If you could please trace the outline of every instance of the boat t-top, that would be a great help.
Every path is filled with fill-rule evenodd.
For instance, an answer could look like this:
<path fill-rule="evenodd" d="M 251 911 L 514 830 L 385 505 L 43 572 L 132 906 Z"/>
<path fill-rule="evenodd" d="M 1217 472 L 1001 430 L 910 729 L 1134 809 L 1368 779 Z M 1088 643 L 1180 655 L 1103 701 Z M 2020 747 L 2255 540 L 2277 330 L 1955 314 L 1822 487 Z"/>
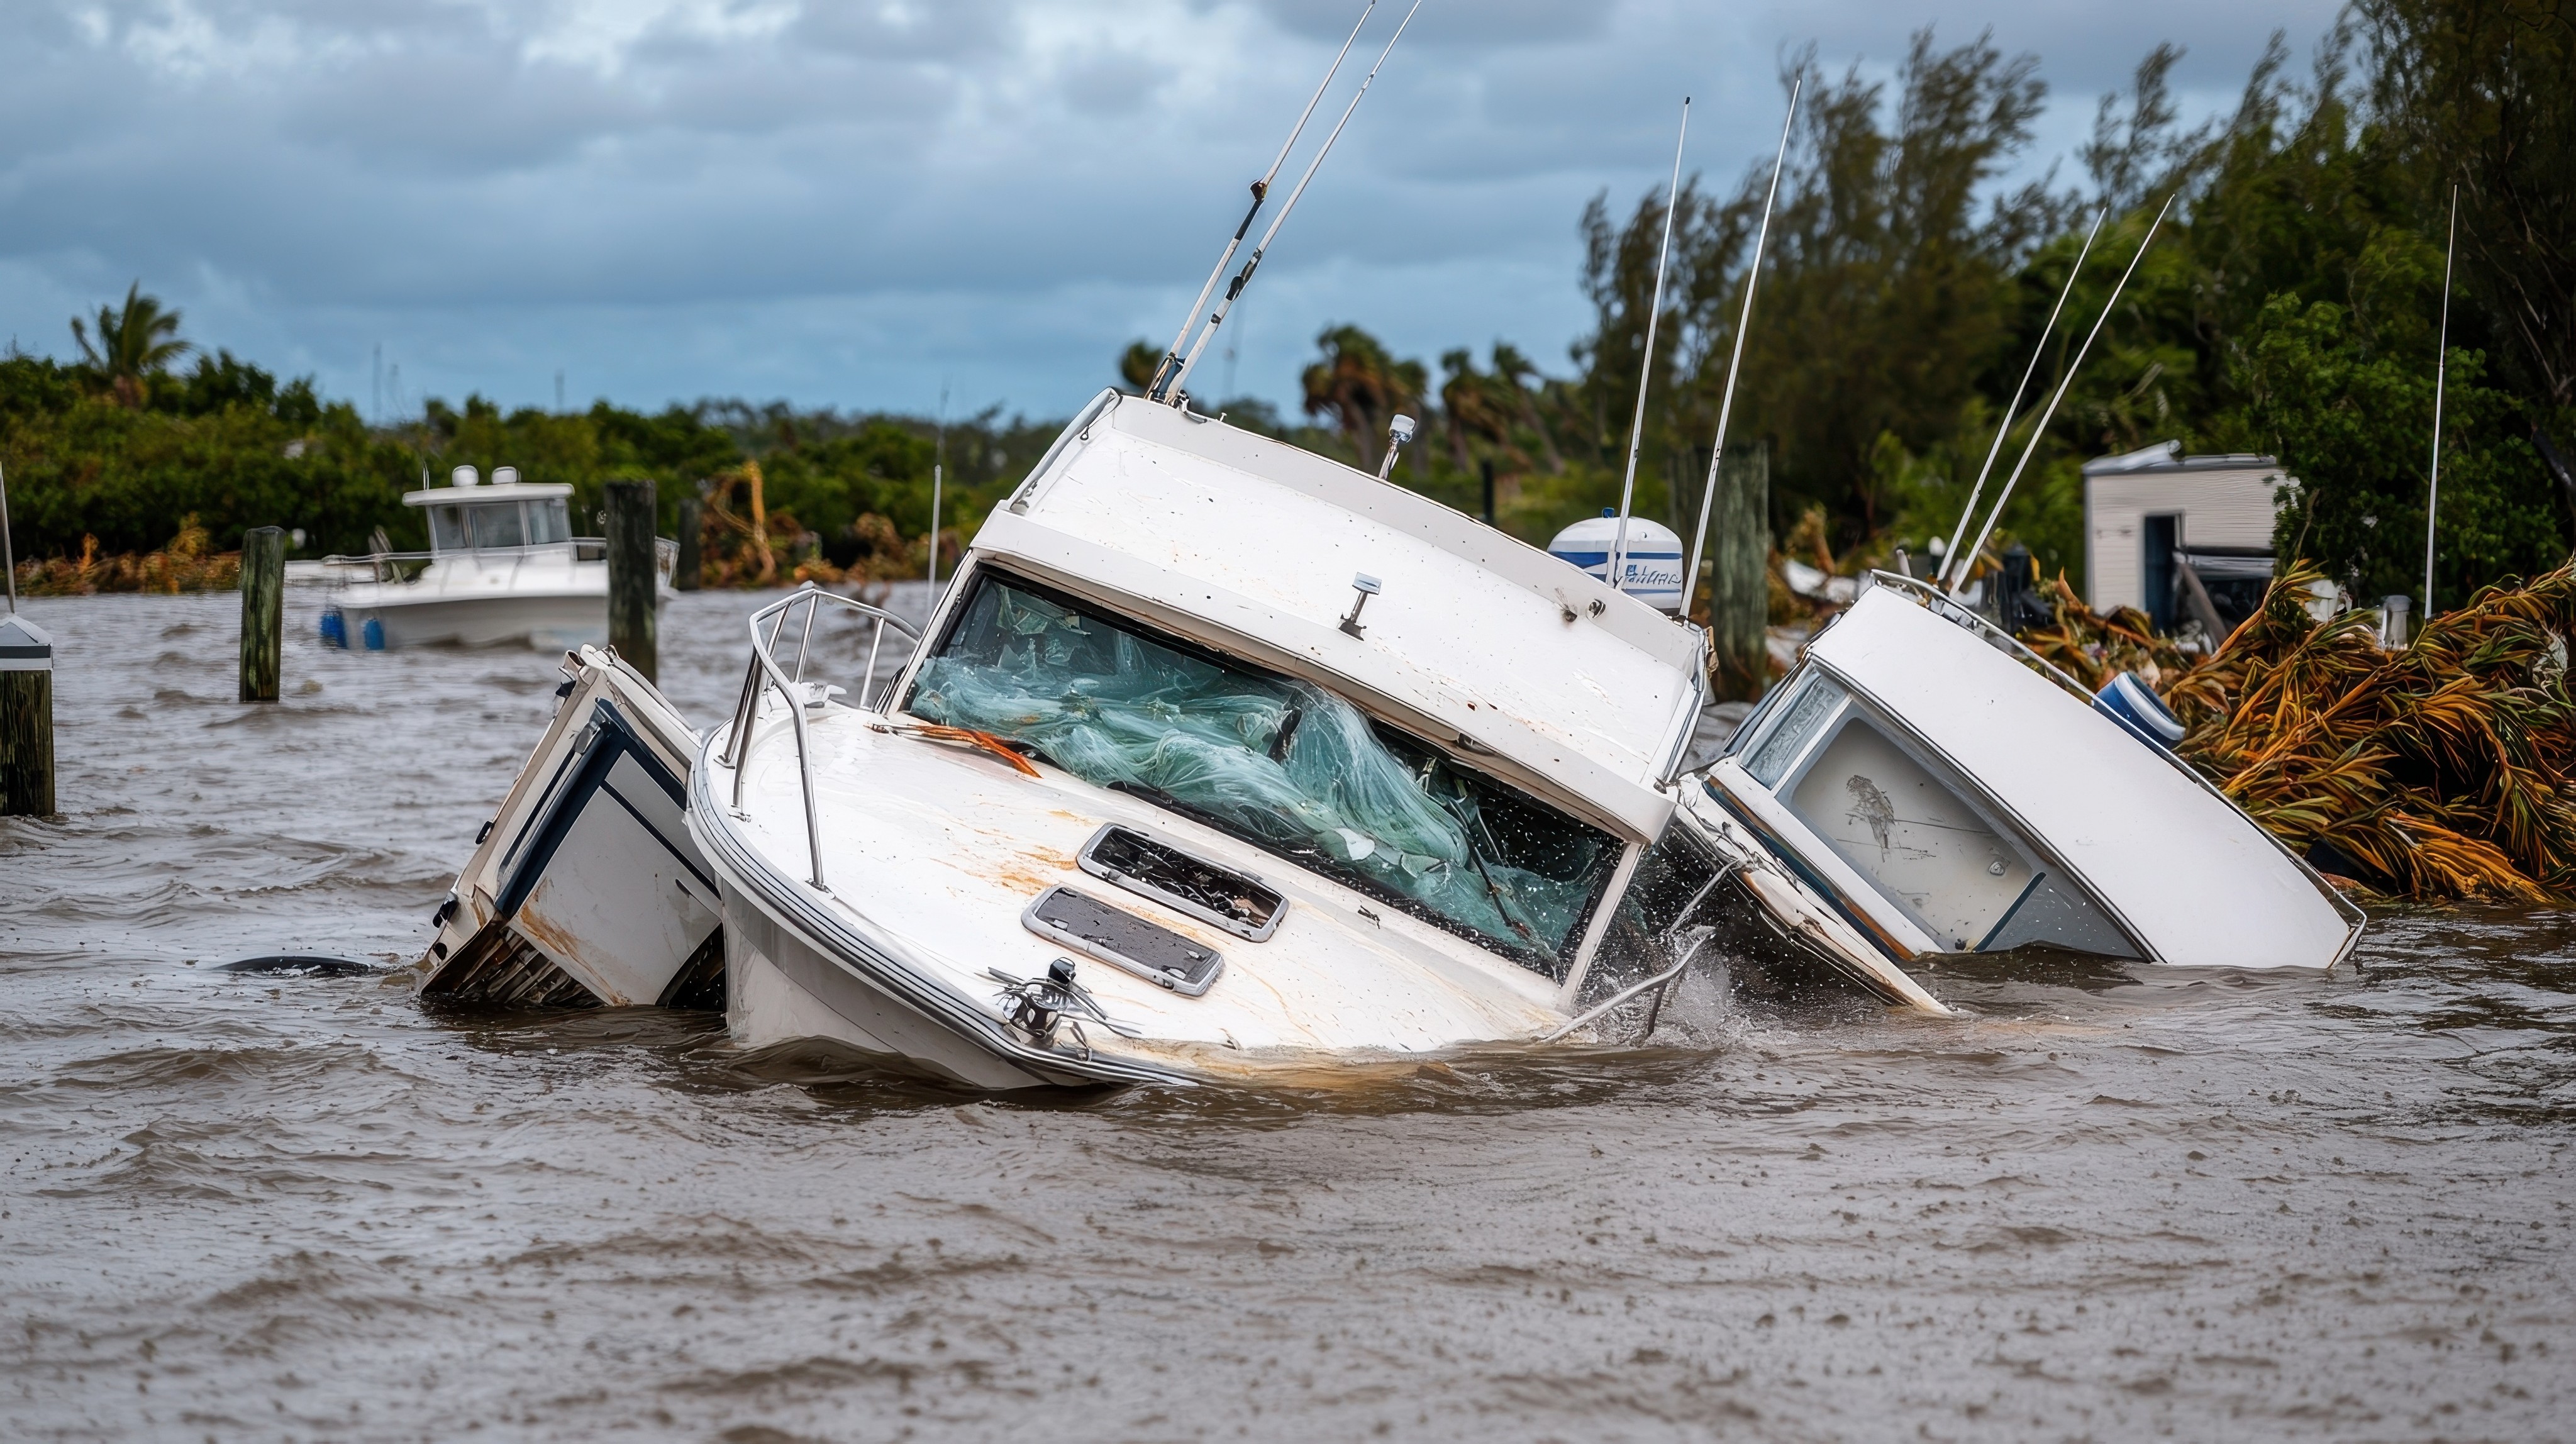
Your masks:
<path fill-rule="evenodd" d="M 426 511 L 431 546 L 427 553 L 399 553 L 381 549 L 367 557 L 330 559 L 335 584 L 321 624 L 325 640 L 377 650 L 440 643 L 471 645 L 521 643 L 543 650 L 569 649 L 606 641 L 608 569 L 603 542 L 571 534 L 568 484 L 520 482 L 516 467 L 496 467 L 488 485 L 471 465 L 453 468 L 450 486 L 406 493 L 403 504 Z M 668 603 L 677 544 L 656 539 L 659 603 Z"/>

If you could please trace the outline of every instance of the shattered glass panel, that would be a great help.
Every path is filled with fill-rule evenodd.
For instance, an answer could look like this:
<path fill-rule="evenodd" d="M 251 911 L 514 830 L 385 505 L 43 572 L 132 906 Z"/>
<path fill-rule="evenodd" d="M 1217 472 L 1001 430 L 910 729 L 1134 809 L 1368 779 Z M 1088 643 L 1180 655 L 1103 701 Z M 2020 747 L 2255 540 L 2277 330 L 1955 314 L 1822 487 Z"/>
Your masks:
<path fill-rule="evenodd" d="M 1747 772 L 1767 787 L 1776 787 L 1807 741 L 1817 732 L 1845 696 L 1842 689 L 1811 668 L 1804 686 L 1744 763 Z"/>
<path fill-rule="evenodd" d="M 905 708 L 931 721 L 991 732 L 1094 784 L 1141 795 L 1384 900 L 1559 979 L 1621 854 L 1614 839 L 1375 721 L 1330 691 L 1234 661 L 1025 585 L 985 574 L 937 655 L 924 664 Z"/>
<path fill-rule="evenodd" d="M 1714 917 L 1727 903 L 1723 887 L 1712 887 L 1720 875 L 1717 859 L 1691 835 L 1689 824 L 1677 815 L 1661 840 L 1644 853 L 1582 984 L 1578 1009 L 1590 1007 L 1625 988 L 1667 970 L 1688 952 L 1692 943 L 1706 933 Z"/>

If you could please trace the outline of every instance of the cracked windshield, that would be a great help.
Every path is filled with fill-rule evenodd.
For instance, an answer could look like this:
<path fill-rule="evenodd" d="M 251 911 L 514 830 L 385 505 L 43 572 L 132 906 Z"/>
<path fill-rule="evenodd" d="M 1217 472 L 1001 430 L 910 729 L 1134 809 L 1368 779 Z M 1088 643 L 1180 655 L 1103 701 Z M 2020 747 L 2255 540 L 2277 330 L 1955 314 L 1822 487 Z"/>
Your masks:
<path fill-rule="evenodd" d="M 1440 751 L 1373 722 L 1348 702 L 1316 687 L 1226 660 L 987 574 L 939 654 L 923 667 L 908 709 L 934 722 L 986 731 L 1033 751 L 1088 782 L 1140 794 L 1383 899 L 1559 979 L 1620 850 L 1609 836 L 1450 761 Z"/>

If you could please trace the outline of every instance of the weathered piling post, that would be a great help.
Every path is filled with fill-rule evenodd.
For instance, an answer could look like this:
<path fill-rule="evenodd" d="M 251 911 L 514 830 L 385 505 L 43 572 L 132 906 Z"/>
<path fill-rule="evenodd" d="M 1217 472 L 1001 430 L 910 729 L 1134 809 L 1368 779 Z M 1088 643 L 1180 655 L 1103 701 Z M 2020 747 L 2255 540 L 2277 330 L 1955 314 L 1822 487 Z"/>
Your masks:
<path fill-rule="evenodd" d="M 688 592 L 700 590 L 702 566 L 701 550 L 702 502 L 695 494 L 682 497 L 677 506 L 677 556 L 673 586 L 676 591 Z"/>
<path fill-rule="evenodd" d="M 1481 463 L 1482 500 L 1481 519 L 1486 526 L 1495 525 L 1496 501 L 1496 479 L 1494 461 L 1490 458 L 1484 458 Z"/>
<path fill-rule="evenodd" d="M 0 816 L 50 817 L 55 811 L 53 726 L 51 689 L 53 648 L 49 634 L 30 620 L 13 612 L 0 616 Z"/>
<path fill-rule="evenodd" d="M 1771 542 L 1768 513 L 1769 473 L 1767 445 L 1756 445 L 1723 460 L 1710 516 L 1710 633 L 1715 662 L 1714 695 L 1723 700 L 1754 700 L 1767 686 L 1769 667 L 1765 638 L 1769 604 L 1768 565 Z"/>
<path fill-rule="evenodd" d="M 252 528 L 245 534 L 240 567 L 241 620 L 239 660 L 239 700 L 246 702 L 273 702 L 280 697 L 284 532 L 277 526 Z"/>
<path fill-rule="evenodd" d="M 617 655 L 648 679 L 657 679 L 656 617 L 657 585 L 655 553 L 656 485 L 649 480 L 609 481 L 606 486 L 606 548 L 609 573 L 608 598 L 608 638 Z"/>

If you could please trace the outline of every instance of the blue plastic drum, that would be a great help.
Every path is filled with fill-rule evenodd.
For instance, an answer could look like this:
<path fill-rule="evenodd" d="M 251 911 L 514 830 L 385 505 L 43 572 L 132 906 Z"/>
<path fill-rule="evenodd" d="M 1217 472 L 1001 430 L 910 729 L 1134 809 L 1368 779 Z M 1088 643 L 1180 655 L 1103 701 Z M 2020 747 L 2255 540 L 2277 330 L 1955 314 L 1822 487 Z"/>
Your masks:
<path fill-rule="evenodd" d="M 319 625 L 320 640 L 326 645 L 344 649 L 347 645 L 345 618 L 336 610 L 327 610 L 321 614 Z"/>
<path fill-rule="evenodd" d="M 362 637 L 364 648 L 370 651 L 381 651 L 385 649 L 385 638 L 380 618 L 368 617 L 362 625 Z"/>

